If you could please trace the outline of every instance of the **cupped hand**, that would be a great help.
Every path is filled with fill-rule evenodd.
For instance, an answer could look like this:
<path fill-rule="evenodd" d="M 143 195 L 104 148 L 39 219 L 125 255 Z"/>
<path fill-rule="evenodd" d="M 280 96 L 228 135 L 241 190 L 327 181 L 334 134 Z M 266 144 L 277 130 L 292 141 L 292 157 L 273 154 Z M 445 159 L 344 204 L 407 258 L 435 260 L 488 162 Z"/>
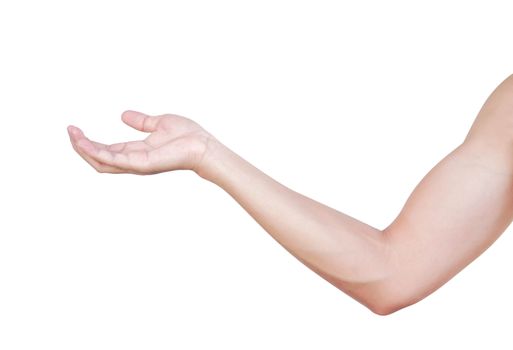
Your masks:
<path fill-rule="evenodd" d="M 142 175 L 151 174 L 174 170 L 197 170 L 204 156 L 210 141 L 213 137 L 194 121 L 181 116 L 169 114 L 157 116 L 151 116 L 135 111 L 125 111 L 122 115 L 122 121 L 128 125 L 142 132 L 150 133 L 145 139 L 138 141 L 132 141 L 113 144 L 108 145 L 89 140 L 79 128 L 74 126 L 68 126 L 68 131 L 72 145 L 76 152 L 86 161 L 100 173 L 129 173 Z"/>

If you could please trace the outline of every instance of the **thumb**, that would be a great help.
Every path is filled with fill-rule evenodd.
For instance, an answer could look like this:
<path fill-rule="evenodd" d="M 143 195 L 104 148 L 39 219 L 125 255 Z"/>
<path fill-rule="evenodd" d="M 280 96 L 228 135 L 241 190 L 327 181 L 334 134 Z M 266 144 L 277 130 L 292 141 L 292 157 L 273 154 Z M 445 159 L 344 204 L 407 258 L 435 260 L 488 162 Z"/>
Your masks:
<path fill-rule="evenodd" d="M 128 125 L 140 131 L 147 132 L 151 132 L 156 131 L 158 124 L 161 118 L 157 116 L 150 116 L 140 112 L 129 110 L 123 112 L 121 117 L 123 122 Z"/>

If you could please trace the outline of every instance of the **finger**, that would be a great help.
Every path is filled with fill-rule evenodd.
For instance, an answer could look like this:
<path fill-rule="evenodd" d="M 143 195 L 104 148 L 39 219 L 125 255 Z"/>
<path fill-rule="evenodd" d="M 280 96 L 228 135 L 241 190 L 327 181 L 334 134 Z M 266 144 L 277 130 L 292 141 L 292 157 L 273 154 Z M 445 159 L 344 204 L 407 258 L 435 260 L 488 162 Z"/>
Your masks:
<path fill-rule="evenodd" d="M 151 148 L 150 145 L 143 141 L 128 141 L 130 142 L 114 143 L 116 144 L 106 145 L 102 144 L 93 142 L 93 144 L 99 148 L 101 148 L 106 149 L 113 152 L 124 152 L 139 151 L 146 150 Z"/>
<path fill-rule="evenodd" d="M 107 145 L 86 139 L 89 143 L 93 145 L 95 149 L 91 148 L 89 144 L 85 141 L 81 141 L 81 146 L 94 152 L 88 152 L 96 158 L 98 162 L 121 168 L 128 170 L 132 169 L 136 171 L 137 165 L 142 161 L 146 161 L 146 157 L 147 151 L 154 149 L 144 141 L 133 141 L 118 143 Z"/>
<path fill-rule="evenodd" d="M 89 164 L 99 172 L 104 173 L 120 173 L 127 172 L 122 169 L 101 163 L 90 156 L 86 153 L 79 147 L 77 145 L 78 140 L 84 136 L 80 129 L 69 125 L 68 130 L 73 149 Z"/>
<path fill-rule="evenodd" d="M 84 138 L 77 141 L 77 146 L 85 152 L 89 156 L 96 161 L 102 164 L 113 167 L 125 170 L 127 172 L 133 172 L 138 173 L 146 171 L 146 168 L 148 164 L 148 153 L 146 150 L 125 152 L 117 152 L 111 151 L 107 148 L 97 148 L 92 142 L 86 138 Z"/>
<path fill-rule="evenodd" d="M 140 112 L 138 112 L 129 110 L 122 113 L 122 121 L 126 124 L 140 131 L 147 132 L 153 132 L 157 130 L 157 127 L 160 120 L 160 116 L 149 116 Z"/>
<path fill-rule="evenodd" d="M 123 172 L 122 170 L 114 167 L 103 164 L 92 158 L 88 155 L 79 147 L 77 145 L 78 140 L 83 137 L 83 133 L 77 128 L 70 126 L 68 129 L 69 134 L 72 145 L 75 151 L 89 164 L 99 172 L 119 173 Z"/>
<path fill-rule="evenodd" d="M 77 128 L 71 132 L 75 135 L 77 148 L 90 160 L 96 165 L 99 164 L 101 168 L 107 169 L 108 172 L 117 172 L 138 173 L 145 170 L 145 165 L 147 165 L 147 151 L 153 148 L 144 141 L 133 141 L 108 145 L 89 140 L 80 129 Z"/>
<path fill-rule="evenodd" d="M 87 138 L 79 128 L 73 126 L 69 126 L 67 131 L 70 131 L 70 138 L 72 135 L 76 143 L 80 139 L 85 138 L 89 140 L 96 148 L 101 149 L 106 149 L 113 152 L 138 151 L 148 149 L 148 150 L 152 148 L 147 142 L 143 141 L 132 141 L 112 144 L 108 145 L 101 143 L 93 141 Z"/>
<path fill-rule="evenodd" d="M 123 152 L 138 151 L 152 148 L 149 144 L 144 141 L 133 141 L 117 143 L 108 145 L 91 140 L 86 137 L 82 135 L 83 137 L 88 139 L 96 148 L 100 149 L 104 149 L 108 150 L 112 152 Z"/>

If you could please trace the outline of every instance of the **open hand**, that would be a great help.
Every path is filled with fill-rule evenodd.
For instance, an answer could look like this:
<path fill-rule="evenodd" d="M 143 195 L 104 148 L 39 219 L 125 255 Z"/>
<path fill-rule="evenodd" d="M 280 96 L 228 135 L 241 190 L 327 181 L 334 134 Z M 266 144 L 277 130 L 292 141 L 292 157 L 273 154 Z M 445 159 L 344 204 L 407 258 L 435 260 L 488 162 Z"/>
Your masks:
<path fill-rule="evenodd" d="M 68 131 L 73 147 L 78 154 L 100 173 L 129 173 L 142 175 L 151 174 L 174 170 L 197 170 L 204 156 L 209 142 L 213 137 L 194 121 L 181 116 L 169 114 L 158 116 L 151 116 L 135 111 L 125 111 L 122 115 L 122 121 L 128 125 L 140 131 L 150 133 L 144 140 L 125 142 L 108 145 L 89 140 L 79 128 L 72 125 L 68 126 Z"/>

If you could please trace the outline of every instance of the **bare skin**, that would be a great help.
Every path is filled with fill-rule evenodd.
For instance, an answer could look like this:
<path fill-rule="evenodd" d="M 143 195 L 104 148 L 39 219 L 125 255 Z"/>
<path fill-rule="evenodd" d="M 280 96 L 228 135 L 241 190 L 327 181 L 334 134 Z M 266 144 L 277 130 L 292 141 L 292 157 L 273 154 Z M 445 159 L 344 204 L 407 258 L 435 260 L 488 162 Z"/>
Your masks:
<path fill-rule="evenodd" d="M 240 157 L 192 120 L 176 115 L 149 116 L 139 112 L 127 111 L 122 114 L 122 120 L 131 127 L 150 134 L 143 140 L 107 145 L 89 140 L 78 127 L 69 126 L 68 130 L 73 147 L 82 158 L 101 173 L 129 173 L 143 175 L 176 170 L 192 170 L 201 177 L 223 188 L 280 244 L 303 263 L 335 286 L 378 314 L 387 315 L 421 300 L 439 288 L 485 251 L 506 229 L 513 219 L 513 76 L 509 76 L 488 98 L 463 142 L 436 165 L 418 184 L 395 220 L 384 230 L 377 229 L 300 194 L 279 183 Z"/>

